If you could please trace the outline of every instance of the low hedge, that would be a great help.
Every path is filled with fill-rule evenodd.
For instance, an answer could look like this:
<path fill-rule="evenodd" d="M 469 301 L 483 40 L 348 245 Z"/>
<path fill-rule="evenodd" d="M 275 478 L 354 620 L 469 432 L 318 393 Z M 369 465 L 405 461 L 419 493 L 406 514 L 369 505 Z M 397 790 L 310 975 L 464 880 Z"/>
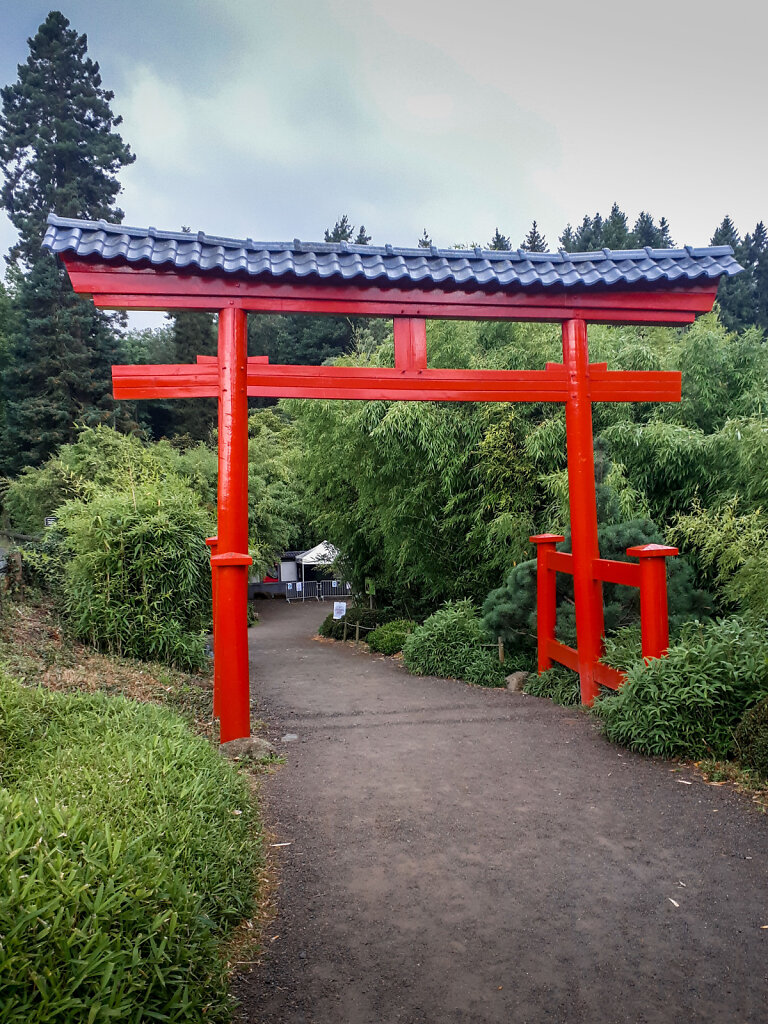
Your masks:
<path fill-rule="evenodd" d="M 104 1024 L 115 1021 L 222 1022 L 230 1019 L 226 969 L 219 947 L 230 929 L 252 910 L 260 850 L 255 809 L 244 779 L 203 739 L 192 734 L 182 720 L 166 709 L 101 694 L 62 694 L 29 689 L 4 675 L 0 676 L 0 859 L 0 1000 L 3 1024 Z"/>
<path fill-rule="evenodd" d="M 725 759 L 732 748 L 735 729 L 747 710 L 768 694 L 768 636 L 764 623 L 754 623 L 735 616 L 727 619 L 684 625 L 666 657 L 651 660 L 646 665 L 641 659 L 628 667 L 626 683 L 615 693 L 601 696 L 594 704 L 593 711 L 600 719 L 606 736 L 611 740 L 643 753 L 671 757 Z"/>
<path fill-rule="evenodd" d="M 740 762 L 744 767 L 751 768 L 758 772 L 764 779 L 768 780 L 768 697 L 756 704 L 745 713 L 735 732 L 734 747 L 734 752 Z"/>
<path fill-rule="evenodd" d="M 387 655 L 393 655 L 400 652 L 406 639 L 417 628 L 417 623 L 411 620 L 398 619 L 384 624 L 376 629 L 368 635 L 368 642 L 371 650 Z"/>
<path fill-rule="evenodd" d="M 433 675 L 459 679 L 479 685 L 494 687 L 505 685 L 505 671 L 495 652 L 487 649 L 492 639 L 484 632 L 477 608 L 468 599 L 455 602 L 448 602 L 405 639 L 403 647 L 404 663 L 410 672 L 421 675 Z"/>
<path fill-rule="evenodd" d="M 332 613 L 328 615 L 317 631 L 321 636 L 338 640 L 343 639 L 345 622 L 347 626 L 347 639 L 354 639 L 355 627 L 358 623 L 361 627 L 361 639 L 368 640 L 368 633 L 388 621 L 389 617 L 386 612 L 378 609 L 370 609 L 360 606 L 353 606 L 347 609 L 346 615 L 339 619 L 334 619 Z"/>

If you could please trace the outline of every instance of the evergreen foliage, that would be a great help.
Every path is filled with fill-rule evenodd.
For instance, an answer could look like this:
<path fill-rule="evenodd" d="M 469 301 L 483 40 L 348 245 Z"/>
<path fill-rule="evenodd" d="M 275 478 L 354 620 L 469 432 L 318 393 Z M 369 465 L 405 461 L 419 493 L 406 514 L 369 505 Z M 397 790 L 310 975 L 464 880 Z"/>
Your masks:
<path fill-rule="evenodd" d="M 120 220 L 123 214 L 114 204 L 120 189 L 117 172 L 135 159 L 116 130 L 121 120 L 111 112 L 112 93 L 102 87 L 98 64 L 86 56 L 87 38 L 74 32 L 62 14 L 53 10 L 29 43 L 30 55 L 18 69 L 18 82 L 0 89 L 0 168 L 4 175 L 0 201 L 20 236 L 10 255 L 19 276 L 9 347 L 2 380 L 6 419 L 0 458 L 6 471 L 16 472 L 25 465 L 41 463 L 74 434 L 75 423 L 126 423 L 111 397 L 110 364 L 119 361 L 115 321 L 74 296 L 66 274 L 54 258 L 40 249 L 46 216 L 51 209 L 64 216 Z"/>
<path fill-rule="evenodd" d="M 530 252 L 547 252 L 547 247 L 546 238 L 538 230 L 537 222 L 534 219 L 531 228 L 523 240 L 520 247 L 524 250 Z"/>
<path fill-rule="evenodd" d="M 352 240 L 354 235 L 355 229 L 349 220 L 348 216 L 345 212 L 336 221 L 333 228 L 324 230 L 324 242 L 348 242 Z M 360 228 L 363 233 L 365 228 Z"/>
<path fill-rule="evenodd" d="M 410 673 L 460 679 L 474 684 L 493 687 L 505 685 L 505 672 L 496 655 L 488 646 L 495 647 L 490 636 L 484 630 L 476 607 L 467 599 L 448 603 L 429 617 L 406 638 L 402 648 L 404 662 Z"/>
<path fill-rule="evenodd" d="M 512 249 L 511 241 L 507 236 L 501 233 L 497 227 L 495 230 L 494 236 L 488 244 L 488 249 L 493 250 L 508 251 Z"/>

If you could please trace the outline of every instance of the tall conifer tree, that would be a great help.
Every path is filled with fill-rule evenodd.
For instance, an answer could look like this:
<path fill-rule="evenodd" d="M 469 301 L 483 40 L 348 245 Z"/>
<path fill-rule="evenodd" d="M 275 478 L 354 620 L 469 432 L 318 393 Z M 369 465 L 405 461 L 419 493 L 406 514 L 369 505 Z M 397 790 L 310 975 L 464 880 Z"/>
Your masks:
<path fill-rule="evenodd" d="M 16 296 L 16 310 L 2 380 L 6 418 L 1 457 L 6 471 L 14 472 L 26 465 L 40 463 L 72 436 L 77 422 L 117 422 L 111 393 L 110 364 L 116 360 L 118 342 L 110 318 L 74 296 L 66 274 L 54 258 L 40 249 L 48 211 L 65 216 L 120 221 L 123 213 L 114 204 L 120 189 L 117 172 L 135 158 L 116 130 L 122 120 L 111 112 L 113 93 L 103 88 L 98 64 L 87 57 L 87 38 L 70 28 L 68 20 L 58 11 L 52 11 L 29 43 L 30 52 L 26 62 L 18 67 L 18 81 L 0 90 L 0 168 L 4 176 L 0 201 L 20 235 L 9 256 L 21 277 Z"/>
<path fill-rule="evenodd" d="M 511 242 L 509 238 L 501 233 L 497 226 L 495 233 L 488 246 L 490 250 L 508 251 L 511 250 Z"/>
<path fill-rule="evenodd" d="M 546 238 L 539 231 L 535 219 L 529 231 L 521 244 L 522 249 L 529 252 L 547 252 L 547 247 Z"/>

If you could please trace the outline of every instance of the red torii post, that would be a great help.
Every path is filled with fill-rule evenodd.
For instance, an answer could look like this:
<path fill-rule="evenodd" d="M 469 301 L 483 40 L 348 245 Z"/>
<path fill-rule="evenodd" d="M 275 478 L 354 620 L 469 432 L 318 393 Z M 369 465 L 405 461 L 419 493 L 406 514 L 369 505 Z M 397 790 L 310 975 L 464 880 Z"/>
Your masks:
<path fill-rule="evenodd" d="M 251 243 L 52 218 L 44 244 L 62 257 L 76 292 L 90 296 L 98 307 L 120 309 L 200 309 L 219 314 L 218 357 L 199 357 L 196 365 L 113 366 L 114 396 L 121 399 L 217 397 L 219 402 L 218 537 L 213 539 L 215 706 L 220 715 L 222 742 L 250 733 L 247 633 L 247 396 L 372 400 L 561 402 L 565 403 L 572 542 L 571 554 L 556 552 L 554 536 L 539 537 L 540 609 L 540 670 L 557 659 L 580 672 L 582 701 L 592 703 L 600 685 L 620 686 L 622 675 L 599 664 L 603 640 L 602 581 L 639 585 L 656 612 L 644 618 L 644 634 L 652 635 L 643 652 L 663 653 L 666 615 L 658 600 L 665 574 L 657 552 L 637 550 L 641 565 L 600 559 L 598 547 L 591 403 L 611 401 L 680 401 L 682 381 L 678 372 L 608 371 L 606 364 L 588 363 L 587 322 L 683 325 L 712 307 L 720 275 L 740 270 L 728 249 L 645 251 L 614 254 L 500 254 L 352 248 L 345 245 L 305 246 L 276 243 L 271 249 Z M 393 317 L 395 348 L 395 368 L 274 365 L 246 356 L 246 316 L 249 311 Z M 556 321 L 563 325 L 563 364 L 549 363 L 545 370 L 515 371 L 435 369 L 427 367 L 426 320 L 430 318 Z M 430 254 L 441 272 L 454 261 L 463 276 L 474 258 L 485 272 L 491 260 L 545 263 L 549 274 L 558 262 L 570 268 L 581 260 L 594 264 L 610 257 L 622 257 L 629 270 L 617 271 L 612 258 L 612 281 L 592 289 L 587 281 L 574 288 L 482 288 L 476 275 L 465 285 L 413 284 L 404 288 L 389 277 L 379 285 L 368 280 L 317 280 L 318 253 L 330 253 L 335 266 L 345 256 L 392 262 L 399 275 L 412 262 L 421 276 Z M 573 574 L 577 624 L 577 651 L 554 640 L 553 582 L 554 570 Z M 273 270 L 264 255 L 292 255 L 294 272 L 310 247 L 312 264 L 305 280 Z M 259 256 L 257 270 L 250 271 L 250 255 Z M 185 263 L 175 266 L 176 254 L 183 250 Z M 679 271 L 692 265 L 694 280 Z"/>

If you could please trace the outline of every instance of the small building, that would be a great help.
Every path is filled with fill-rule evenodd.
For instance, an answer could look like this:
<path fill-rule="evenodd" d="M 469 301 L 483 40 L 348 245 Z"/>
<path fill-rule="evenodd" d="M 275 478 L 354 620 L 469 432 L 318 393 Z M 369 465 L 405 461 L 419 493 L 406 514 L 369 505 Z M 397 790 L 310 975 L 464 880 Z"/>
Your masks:
<path fill-rule="evenodd" d="M 309 597 L 318 599 L 346 593 L 351 589 L 345 582 L 338 579 L 331 579 L 331 570 L 339 555 L 338 549 L 328 541 L 324 541 L 310 549 L 301 551 L 284 551 L 279 561 L 260 581 L 252 578 L 249 582 L 249 598 L 259 595 L 270 596 L 284 596 L 289 600 Z"/>

